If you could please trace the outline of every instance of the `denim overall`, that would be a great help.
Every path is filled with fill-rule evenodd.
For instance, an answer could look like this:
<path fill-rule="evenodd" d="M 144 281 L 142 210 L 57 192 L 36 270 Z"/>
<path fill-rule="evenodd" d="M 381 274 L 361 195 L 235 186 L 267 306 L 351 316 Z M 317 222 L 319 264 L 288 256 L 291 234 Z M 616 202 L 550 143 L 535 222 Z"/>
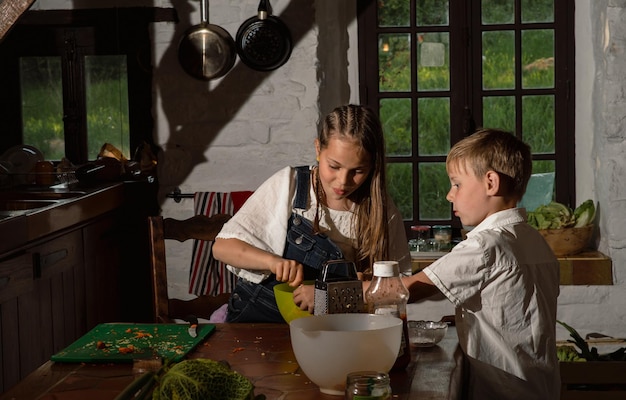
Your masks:
<path fill-rule="evenodd" d="M 283 258 L 295 260 L 304 265 L 304 280 L 315 280 L 324 262 L 335 259 L 343 259 L 343 254 L 339 247 L 323 234 L 313 234 L 313 227 L 311 222 L 294 212 L 289 218 L 285 248 L 283 254 Z M 277 306 L 273 290 L 274 286 L 279 283 L 273 274 L 257 285 L 244 279 L 239 278 L 228 303 L 227 322 L 284 322 Z M 310 170 L 308 166 L 296 167 L 297 176 L 296 181 L 296 193 L 293 205 L 294 209 L 305 209 L 307 204 L 310 182 Z"/>

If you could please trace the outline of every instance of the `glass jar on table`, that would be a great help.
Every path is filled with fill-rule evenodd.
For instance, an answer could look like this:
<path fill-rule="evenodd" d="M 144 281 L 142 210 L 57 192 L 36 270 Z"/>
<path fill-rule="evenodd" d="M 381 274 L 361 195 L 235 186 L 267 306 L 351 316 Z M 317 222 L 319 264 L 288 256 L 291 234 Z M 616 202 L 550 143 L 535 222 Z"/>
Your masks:
<path fill-rule="evenodd" d="M 409 251 L 428 251 L 427 246 L 428 239 L 430 238 L 430 231 L 431 227 L 428 225 L 415 225 L 410 227 L 413 233 L 414 237 L 409 240 Z"/>
<path fill-rule="evenodd" d="M 389 377 L 387 373 L 374 371 L 359 371 L 348 374 L 346 382 L 346 400 L 389 400 L 392 396 L 392 392 Z"/>
<path fill-rule="evenodd" d="M 452 229 L 450 225 L 434 225 L 433 228 L 433 236 L 439 245 L 439 249 L 442 251 L 446 251 L 450 250 L 451 246 L 452 233 Z"/>

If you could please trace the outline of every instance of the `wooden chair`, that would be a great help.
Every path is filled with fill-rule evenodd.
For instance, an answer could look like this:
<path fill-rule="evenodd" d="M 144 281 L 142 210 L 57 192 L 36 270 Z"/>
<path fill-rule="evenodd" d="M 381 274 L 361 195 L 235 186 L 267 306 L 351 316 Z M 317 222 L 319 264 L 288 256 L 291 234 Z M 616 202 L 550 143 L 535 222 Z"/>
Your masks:
<path fill-rule="evenodd" d="M 157 216 L 148 217 L 148 225 L 153 295 L 153 302 L 154 320 L 158 323 L 173 323 L 175 319 L 187 319 L 190 315 L 199 318 L 209 319 L 212 313 L 227 302 L 230 294 L 226 293 L 215 296 L 200 296 L 191 300 L 169 299 L 168 294 L 167 275 L 165 245 L 165 240 L 172 239 L 182 242 L 191 239 L 198 239 L 208 241 L 214 240 L 224 223 L 229 220 L 231 216 L 226 214 L 217 214 L 210 217 L 203 215 L 197 215 L 185 220 L 179 220 Z"/>

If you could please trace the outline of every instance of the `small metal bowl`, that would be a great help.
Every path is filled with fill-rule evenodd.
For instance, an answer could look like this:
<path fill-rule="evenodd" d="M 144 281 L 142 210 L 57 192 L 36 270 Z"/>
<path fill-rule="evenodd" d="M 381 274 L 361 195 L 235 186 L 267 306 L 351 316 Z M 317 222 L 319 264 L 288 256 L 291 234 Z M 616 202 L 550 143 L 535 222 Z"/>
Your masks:
<path fill-rule="evenodd" d="M 411 345 L 417 347 L 432 347 L 441 341 L 445 336 L 449 325 L 445 322 L 425 321 L 419 320 L 421 321 L 408 321 L 409 340 Z"/>

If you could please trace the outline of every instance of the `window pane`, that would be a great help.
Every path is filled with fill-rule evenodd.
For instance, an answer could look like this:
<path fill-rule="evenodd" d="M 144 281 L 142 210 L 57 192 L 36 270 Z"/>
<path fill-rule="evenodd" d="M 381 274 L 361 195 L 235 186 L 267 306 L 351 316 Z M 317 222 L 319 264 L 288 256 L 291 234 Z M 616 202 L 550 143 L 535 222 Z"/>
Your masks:
<path fill-rule="evenodd" d="M 526 208 L 529 211 L 533 211 L 539 206 L 547 204 L 555 199 L 556 186 L 555 183 L 555 168 L 554 161 L 542 160 L 540 161 L 533 161 L 533 172 L 528 183 L 525 194 L 519 203 L 518 206 Z"/>
<path fill-rule="evenodd" d="M 381 92 L 392 91 L 409 92 L 411 88 L 411 66 L 410 43 L 410 35 L 406 34 L 383 34 L 379 36 L 379 89 Z"/>
<path fill-rule="evenodd" d="M 444 0 L 416 0 L 416 22 L 417 26 L 445 26 L 449 25 L 449 8 L 448 1 Z"/>
<path fill-rule="evenodd" d="M 522 23 L 552 22 L 554 22 L 554 0 L 521 0 L 521 9 Z"/>
<path fill-rule="evenodd" d="M 525 194 L 519 203 L 518 206 L 526 208 L 529 211 L 533 211 L 539 206 L 548 204 L 555 199 L 555 173 L 552 171 L 539 172 L 537 166 L 533 162 L 533 172 L 527 185 Z"/>
<path fill-rule="evenodd" d="M 387 27 L 394 26 L 409 26 L 410 20 L 410 0 L 394 0 L 392 1 L 377 1 L 378 5 L 378 25 L 382 27 L 387 26 Z"/>
<path fill-rule="evenodd" d="M 533 174 L 538 173 L 545 173 L 554 172 L 556 171 L 555 166 L 555 162 L 551 160 L 537 160 L 532 162 L 533 168 Z"/>
<path fill-rule="evenodd" d="M 482 47 L 483 83 L 483 89 L 512 89 L 516 86 L 514 77 L 515 71 L 515 52 L 514 31 L 493 31 L 491 32 L 484 32 L 482 36 Z"/>
<path fill-rule="evenodd" d="M 448 98 L 422 98 L 418 100 L 418 155 L 446 155 L 450 148 L 450 103 Z"/>
<path fill-rule="evenodd" d="M 130 159 L 129 121 L 128 112 L 128 89 L 126 65 L 126 57 L 121 55 L 111 56 L 91 56 L 85 57 L 85 79 L 87 100 L 88 158 L 95 159 L 104 143 L 109 143 L 121 150 L 126 157 Z"/>
<path fill-rule="evenodd" d="M 514 6 L 515 2 L 514 0 L 482 0 L 481 14 L 482 18 L 482 24 L 486 25 L 493 24 L 509 24 L 514 22 L 515 10 Z"/>
<path fill-rule="evenodd" d="M 551 95 L 546 95 L 538 96 L 524 96 L 522 99 L 522 124 L 523 140 L 530 145 L 533 153 L 553 153 L 555 150 L 555 118 L 554 97 Z"/>
<path fill-rule="evenodd" d="M 554 31 L 550 29 L 545 30 L 526 30 L 522 31 L 522 62 L 524 66 L 522 73 L 522 88 L 554 88 Z"/>
<path fill-rule="evenodd" d="M 419 202 L 419 220 L 426 220 L 451 219 L 451 204 L 445 199 L 450 187 L 450 182 L 445 169 L 445 163 L 421 163 L 419 166 L 419 191 L 420 195 Z"/>
<path fill-rule="evenodd" d="M 385 141 L 387 156 L 408 156 L 412 154 L 412 140 L 411 133 L 412 129 L 411 112 L 411 99 L 381 99 L 379 105 L 379 112 L 385 137 Z"/>
<path fill-rule="evenodd" d="M 483 127 L 500 129 L 512 132 L 515 132 L 515 122 L 516 118 L 515 109 L 515 97 L 511 96 L 491 96 L 483 98 Z"/>
<path fill-rule="evenodd" d="M 389 193 L 401 214 L 404 219 L 413 219 L 413 175 L 410 163 L 387 163 L 387 187 Z"/>
<path fill-rule="evenodd" d="M 61 64 L 61 57 L 25 57 L 20 59 L 20 82 L 22 102 L 22 113 L 23 143 L 31 145 L 39 149 L 48 160 L 61 160 L 65 155 L 65 148 L 63 114 L 63 98 Z"/>
<path fill-rule="evenodd" d="M 418 34 L 418 74 L 417 85 L 419 91 L 428 91 L 449 90 L 450 86 L 449 51 L 449 34 L 444 32 L 438 32 L 434 33 L 422 33 Z"/>

